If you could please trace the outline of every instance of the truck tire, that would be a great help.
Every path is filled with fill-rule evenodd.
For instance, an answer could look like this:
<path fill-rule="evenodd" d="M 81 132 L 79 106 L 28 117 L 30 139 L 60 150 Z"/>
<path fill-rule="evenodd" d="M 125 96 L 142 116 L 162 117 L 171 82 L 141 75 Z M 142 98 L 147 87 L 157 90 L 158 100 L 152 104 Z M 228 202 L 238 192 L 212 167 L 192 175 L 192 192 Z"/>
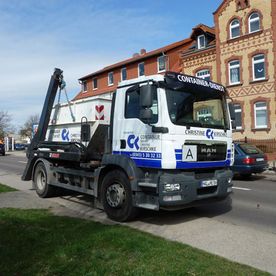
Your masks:
<path fill-rule="evenodd" d="M 108 173 L 104 178 L 102 183 L 101 192 L 101 198 L 104 209 L 108 217 L 113 220 L 120 222 L 128 221 L 134 218 L 137 214 L 137 208 L 133 206 L 132 194 L 129 181 L 125 173 L 119 170 L 115 170 Z"/>
<path fill-rule="evenodd" d="M 51 197 L 55 195 L 56 193 L 56 188 L 52 186 L 47 183 L 47 172 L 45 166 L 41 161 L 40 163 L 38 163 L 35 169 L 35 171 L 33 181 L 34 187 L 39 197 L 44 198 Z"/>

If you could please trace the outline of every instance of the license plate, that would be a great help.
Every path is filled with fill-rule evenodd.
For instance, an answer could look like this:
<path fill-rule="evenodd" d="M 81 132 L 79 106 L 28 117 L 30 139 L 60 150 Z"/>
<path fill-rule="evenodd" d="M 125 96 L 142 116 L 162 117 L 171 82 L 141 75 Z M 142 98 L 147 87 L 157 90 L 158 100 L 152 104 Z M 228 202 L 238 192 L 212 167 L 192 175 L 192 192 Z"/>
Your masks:
<path fill-rule="evenodd" d="M 199 186 L 204 187 L 210 187 L 217 186 L 217 180 L 203 180 L 205 181 L 201 181 L 201 185 Z"/>
<path fill-rule="evenodd" d="M 264 158 L 256 158 L 257 163 L 258 162 L 260 162 L 264 161 Z"/>

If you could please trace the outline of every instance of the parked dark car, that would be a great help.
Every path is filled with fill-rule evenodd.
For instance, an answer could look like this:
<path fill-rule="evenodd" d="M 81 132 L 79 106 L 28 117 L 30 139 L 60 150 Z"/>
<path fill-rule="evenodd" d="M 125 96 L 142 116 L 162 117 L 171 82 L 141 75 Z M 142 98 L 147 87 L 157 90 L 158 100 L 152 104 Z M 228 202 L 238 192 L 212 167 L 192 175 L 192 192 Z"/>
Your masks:
<path fill-rule="evenodd" d="M 261 173 L 267 169 L 268 167 L 268 163 L 267 156 L 259 149 L 255 146 L 247 143 L 234 143 L 235 147 L 235 155 L 234 164 L 231 168 L 233 172 L 238 174 L 244 177 L 249 177 L 254 173 Z"/>
<path fill-rule="evenodd" d="M 14 148 L 16 150 L 25 150 L 26 146 L 25 144 L 17 143 L 15 143 Z"/>
<path fill-rule="evenodd" d="M 1 143 L 0 144 L 0 155 L 1 153 L 4 157 L 5 153 L 5 145 Z"/>

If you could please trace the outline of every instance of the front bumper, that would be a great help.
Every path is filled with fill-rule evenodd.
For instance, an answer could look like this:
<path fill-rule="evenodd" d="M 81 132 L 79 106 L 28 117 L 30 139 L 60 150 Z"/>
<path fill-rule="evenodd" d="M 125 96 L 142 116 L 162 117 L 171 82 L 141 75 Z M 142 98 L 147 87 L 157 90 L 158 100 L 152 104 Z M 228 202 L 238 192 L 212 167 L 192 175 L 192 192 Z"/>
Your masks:
<path fill-rule="evenodd" d="M 232 181 L 233 173 L 229 170 L 218 170 L 213 173 L 213 176 L 207 173 L 197 174 L 193 172 L 177 174 L 177 175 L 170 173 L 165 173 L 161 176 L 159 184 L 159 202 L 160 208 L 165 207 L 174 207 L 177 205 L 186 205 L 196 201 L 202 201 L 213 198 L 215 200 L 224 198 L 231 193 Z M 164 191 L 163 187 L 165 183 L 173 183 L 176 182 L 180 184 L 180 191 L 168 192 Z M 203 180 L 217 179 L 217 186 L 205 187 L 200 187 Z"/>
<path fill-rule="evenodd" d="M 167 171 L 162 173 L 159 178 L 155 195 L 150 195 L 143 193 L 138 193 L 136 199 L 137 205 L 138 207 L 147 208 L 144 206 L 151 206 L 151 209 L 155 210 L 164 209 L 169 209 L 174 210 L 186 208 L 192 206 L 197 206 L 212 202 L 214 202 L 225 199 L 232 191 L 232 182 L 233 172 L 229 169 L 223 169 L 219 170 L 216 170 L 212 172 L 182 172 L 184 171 L 173 172 Z M 164 186 L 169 183 L 170 184 L 179 184 L 181 188 L 177 191 L 165 191 Z M 203 180 L 217 180 L 217 185 L 209 187 L 200 187 Z"/>

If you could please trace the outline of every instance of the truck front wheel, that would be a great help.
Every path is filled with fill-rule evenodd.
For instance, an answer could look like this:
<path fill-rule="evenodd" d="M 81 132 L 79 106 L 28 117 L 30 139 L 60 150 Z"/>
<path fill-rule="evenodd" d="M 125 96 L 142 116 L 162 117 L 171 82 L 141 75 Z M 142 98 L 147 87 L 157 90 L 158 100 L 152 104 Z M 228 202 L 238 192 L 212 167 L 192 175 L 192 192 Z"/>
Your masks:
<path fill-rule="evenodd" d="M 35 170 L 33 181 L 34 187 L 39 197 L 44 198 L 50 197 L 55 195 L 56 190 L 55 187 L 52 186 L 47 183 L 47 172 L 45 166 L 41 161 L 36 167 Z"/>
<path fill-rule="evenodd" d="M 102 184 L 101 193 L 101 197 L 104 209 L 108 217 L 113 220 L 121 222 L 131 220 L 136 216 L 137 212 L 137 208 L 133 206 L 132 198 L 132 194 L 129 181 L 126 175 L 122 171 L 118 170 L 115 170 L 108 173 L 104 178 Z"/>

